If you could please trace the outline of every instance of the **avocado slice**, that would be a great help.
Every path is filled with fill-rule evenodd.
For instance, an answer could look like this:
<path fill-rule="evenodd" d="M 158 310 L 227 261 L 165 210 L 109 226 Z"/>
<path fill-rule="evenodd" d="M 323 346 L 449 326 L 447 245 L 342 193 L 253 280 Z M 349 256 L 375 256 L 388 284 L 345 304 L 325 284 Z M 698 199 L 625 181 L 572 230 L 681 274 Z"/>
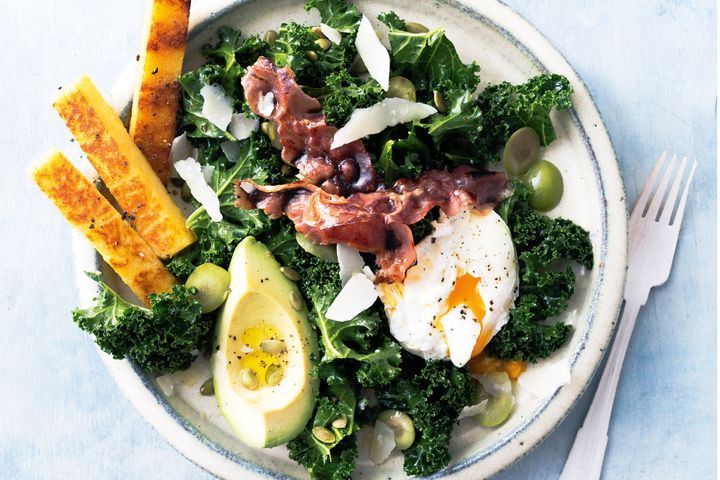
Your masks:
<path fill-rule="evenodd" d="M 251 237 L 246 237 L 236 248 L 229 267 L 231 276 L 230 293 L 219 315 L 216 327 L 211 364 L 216 399 L 224 417 L 240 440 L 252 447 L 273 447 L 287 442 L 301 432 L 312 414 L 316 400 L 317 381 L 310 376 L 311 358 L 317 358 L 317 340 L 307 317 L 307 310 L 296 285 L 281 272 L 280 265 L 266 246 Z"/>

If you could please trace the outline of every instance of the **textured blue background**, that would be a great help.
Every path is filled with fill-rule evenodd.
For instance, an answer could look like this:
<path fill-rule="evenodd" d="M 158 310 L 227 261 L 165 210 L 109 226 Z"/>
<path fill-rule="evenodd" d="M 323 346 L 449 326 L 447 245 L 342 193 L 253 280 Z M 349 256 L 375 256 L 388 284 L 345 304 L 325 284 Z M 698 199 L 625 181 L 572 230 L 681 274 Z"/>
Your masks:
<path fill-rule="evenodd" d="M 108 91 L 117 75 L 137 51 L 145 2 L 141 0 L 115 1 L 79 0 L 0 0 L 0 60 L 0 131 L 5 147 L 1 160 L 2 250 L 0 345 L 3 360 L 0 413 L 0 478 L 210 478 L 207 474 L 178 454 L 141 419 L 111 381 L 88 337 L 70 323 L 68 312 L 78 301 L 73 281 L 69 230 L 58 214 L 24 177 L 26 168 L 54 144 L 73 155 L 78 152 L 51 108 L 50 99 L 57 86 L 84 71 L 91 71 L 101 90 Z M 623 372 L 611 427 L 604 479 L 707 479 L 716 477 L 716 14 L 713 0 L 603 0 L 509 0 L 509 4 L 536 25 L 567 58 L 587 84 L 605 120 L 622 166 L 631 205 L 658 155 L 664 148 L 694 156 L 699 163 L 671 280 L 653 293 L 640 317 Z M 587 394 L 559 429 L 527 457 L 496 478 L 501 479 L 556 479 L 590 399 Z"/>

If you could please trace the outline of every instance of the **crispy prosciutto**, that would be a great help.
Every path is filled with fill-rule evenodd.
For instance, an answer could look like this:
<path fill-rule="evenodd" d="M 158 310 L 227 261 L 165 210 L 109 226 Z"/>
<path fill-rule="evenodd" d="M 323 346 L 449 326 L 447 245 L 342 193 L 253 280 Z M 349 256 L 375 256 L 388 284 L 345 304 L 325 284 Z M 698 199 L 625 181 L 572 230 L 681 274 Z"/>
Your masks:
<path fill-rule="evenodd" d="M 273 218 L 286 216 L 293 221 L 297 230 L 314 242 L 321 244 L 343 243 L 363 252 L 374 253 L 380 270 L 377 275 L 378 282 L 403 282 L 407 269 L 417 261 L 410 225 L 419 221 L 434 207 L 439 207 L 446 215 L 453 215 L 466 205 L 472 205 L 481 210 L 491 209 L 507 196 L 508 178 L 504 172 L 487 172 L 465 165 L 451 170 L 431 170 L 415 180 L 402 179 L 396 182 L 391 189 L 365 193 L 355 193 L 347 197 L 334 194 L 306 181 L 274 186 L 260 186 L 249 180 L 235 183 L 236 206 L 245 209 L 260 208 Z"/>
<path fill-rule="evenodd" d="M 289 67 L 280 68 L 264 57 L 260 57 L 253 66 L 249 67 L 241 81 L 247 102 L 254 113 L 277 124 L 279 138 L 283 146 L 282 153 L 283 161 L 298 168 L 300 176 L 310 184 L 318 185 L 331 194 L 347 195 L 357 192 L 371 192 L 378 188 L 378 178 L 362 141 L 358 140 L 334 149 L 330 148 L 337 128 L 326 124 L 319 100 L 305 94 L 294 80 L 294 74 Z"/>

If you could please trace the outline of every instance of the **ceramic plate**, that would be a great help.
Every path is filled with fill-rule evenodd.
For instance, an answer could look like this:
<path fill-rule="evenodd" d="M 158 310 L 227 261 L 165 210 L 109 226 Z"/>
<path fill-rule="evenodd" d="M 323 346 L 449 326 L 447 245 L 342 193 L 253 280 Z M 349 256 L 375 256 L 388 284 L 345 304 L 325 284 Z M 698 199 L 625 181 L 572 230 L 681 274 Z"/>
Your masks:
<path fill-rule="evenodd" d="M 558 366 L 566 362 L 571 366 L 571 382 L 559 388 L 550 384 L 543 389 L 521 392 L 511 419 L 496 430 L 483 430 L 467 418 L 456 428 L 451 445 L 451 464 L 433 478 L 479 479 L 490 476 L 529 452 L 557 426 L 586 388 L 611 337 L 622 294 L 626 264 L 627 216 L 623 186 L 614 152 L 602 120 L 584 84 L 563 57 L 533 26 L 504 4 L 490 0 L 417 2 L 413 0 L 362 1 L 359 9 L 371 19 L 382 11 L 393 10 L 403 17 L 432 27 L 443 26 L 465 61 L 476 60 L 481 66 L 482 85 L 501 81 L 522 82 L 538 73 L 555 72 L 567 76 L 575 89 L 573 110 L 552 117 L 559 137 L 543 154 L 562 170 L 566 190 L 561 203 L 550 215 L 568 217 L 591 231 L 596 267 L 590 272 L 579 272 L 579 282 L 565 319 L 576 327 L 570 343 L 546 362 L 536 365 L 534 374 L 547 378 L 557 377 Z M 263 450 L 248 448 L 235 439 L 219 413 L 213 397 L 199 396 L 198 387 L 210 376 L 207 361 L 200 359 L 189 371 L 171 377 L 173 387 L 161 389 L 155 379 L 128 361 L 116 361 L 103 354 L 103 359 L 121 389 L 150 424 L 187 458 L 215 475 L 226 478 L 307 478 L 306 471 L 287 457 L 284 447 Z M 191 38 L 186 58 L 186 70 L 202 65 L 201 45 L 214 40 L 217 27 L 230 24 L 248 35 L 277 27 L 281 22 L 293 20 L 317 24 L 319 20 L 303 10 L 301 1 L 279 0 L 273 2 L 255 1 L 194 1 L 191 22 Z M 356 476 L 366 478 L 402 478 L 402 456 L 396 453 L 381 467 L 372 466 L 363 454 L 362 437 Z M 77 271 L 102 270 L 111 285 L 126 293 L 119 281 L 82 238 L 76 244 Z M 125 107 L 130 100 L 133 70 L 113 91 L 113 104 Z M 78 275 L 83 304 L 90 303 L 97 290 L 83 275 Z"/>

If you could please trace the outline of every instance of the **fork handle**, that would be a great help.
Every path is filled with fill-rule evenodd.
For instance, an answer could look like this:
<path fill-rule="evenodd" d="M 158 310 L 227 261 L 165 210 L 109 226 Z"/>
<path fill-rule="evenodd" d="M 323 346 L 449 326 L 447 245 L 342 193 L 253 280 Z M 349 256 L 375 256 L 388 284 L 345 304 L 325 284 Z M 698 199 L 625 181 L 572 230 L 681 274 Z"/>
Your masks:
<path fill-rule="evenodd" d="M 571 450 L 559 480 L 596 480 L 600 479 L 608 438 L 607 434 L 618 383 L 625 356 L 638 314 L 642 303 L 626 299 L 615 340 L 613 344 L 599 384 L 582 427 L 578 431 Z"/>

